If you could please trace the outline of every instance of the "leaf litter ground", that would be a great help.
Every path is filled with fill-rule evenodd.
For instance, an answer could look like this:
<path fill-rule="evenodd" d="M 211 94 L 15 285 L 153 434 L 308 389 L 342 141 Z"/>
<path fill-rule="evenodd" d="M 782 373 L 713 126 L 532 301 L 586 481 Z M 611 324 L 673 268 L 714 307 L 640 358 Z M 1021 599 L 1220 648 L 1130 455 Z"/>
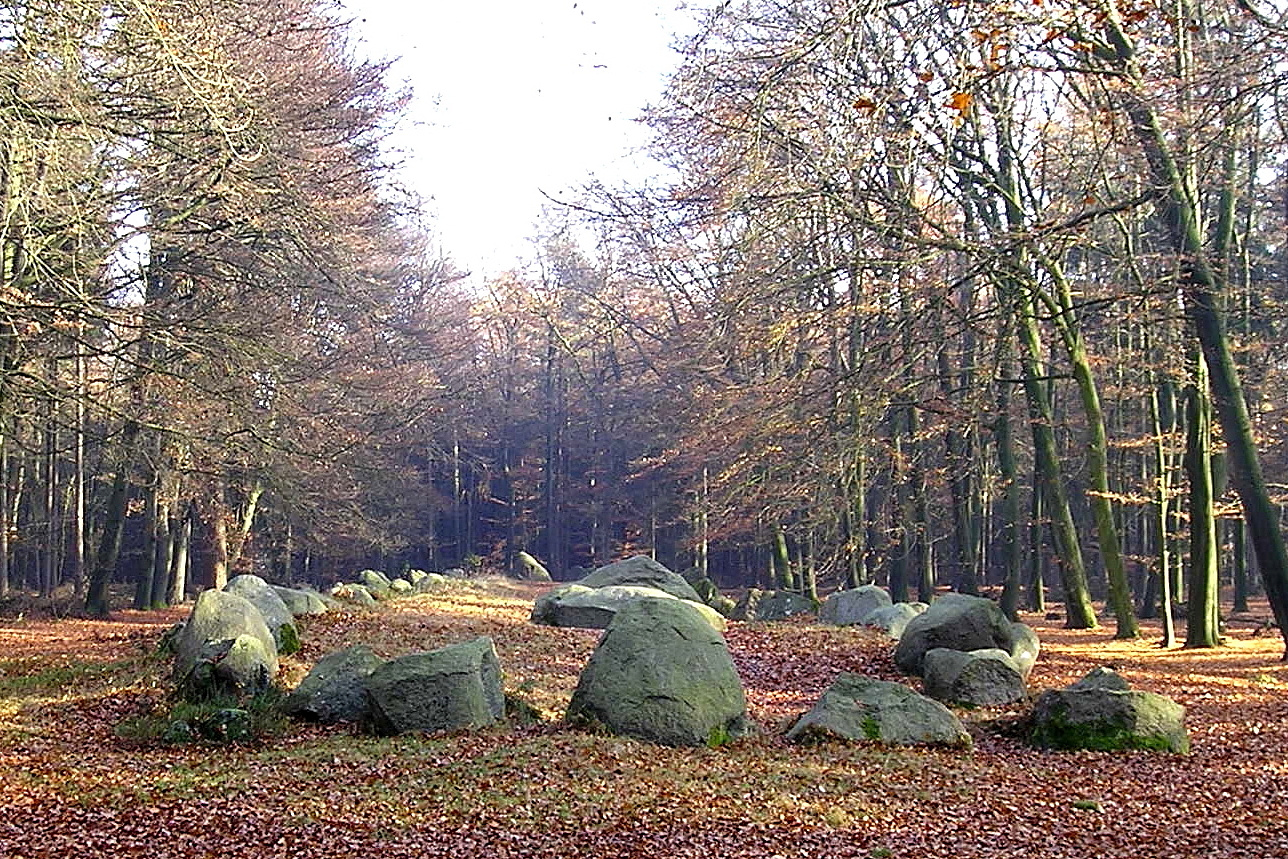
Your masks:
<path fill-rule="evenodd" d="M 546 724 L 448 736 L 367 737 L 351 728 L 293 724 L 286 734 L 251 747 L 154 747 L 122 739 L 113 730 L 123 719 L 165 707 L 167 665 L 153 654 L 161 634 L 185 612 L 121 612 L 108 621 L 0 619 L 0 857 L 474 857 L 1027 857 L 1274 857 L 1288 855 L 1288 671 L 1279 637 L 1247 627 L 1230 630 L 1228 646 L 1212 651 L 1160 650 L 1154 628 L 1140 641 L 1114 641 L 1109 630 L 1071 632 L 1037 616 L 1026 617 L 1044 641 L 1032 690 L 1065 686 L 1099 664 L 1114 665 L 1135 687 L 1168 695 L 1185 704 L 1194 751 L 1189 755 L 1038 752 L 1018 737 L 1022 707 L 963 713 L 977 741 L 972 751 L 905 750 L 868 745 L 790 746 L 778 734 L 844 670 L 897 680 L 890 644 L 867 630 L 826 628 L 807 622 L 733 624 L 726 634 L 762 736 L 720 749 L 674 749 L 568 729 L 557 722 L 598 633 L 532 626 L 526 619 L 536 588 L 492 581 L 401 600 L 373 612 L 338 613 L 305 621 L 303 651 L 285 662 L 285 681 L 293 684 L 322 654 L 362 641 L 387 658 L 484 634 L 496 640 L 508 687 L 547 715 Z"/>

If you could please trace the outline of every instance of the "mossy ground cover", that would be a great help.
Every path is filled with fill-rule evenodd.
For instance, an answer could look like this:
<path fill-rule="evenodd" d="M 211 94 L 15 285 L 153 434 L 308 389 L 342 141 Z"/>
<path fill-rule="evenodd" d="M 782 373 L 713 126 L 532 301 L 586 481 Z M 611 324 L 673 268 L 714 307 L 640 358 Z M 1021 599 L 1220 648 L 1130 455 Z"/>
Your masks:
<path fill-rule="evenodd" d="M 1111 630 L 1071 632 L 1032 616 L 1046 648 L 1031 679 L 1035 691 L 1067 685 L 1098 664 L 1113 664 L 1136 688 L 1165 694 L 1186 705 L 1194 750 L 1186 756 L 1151 753 L 1045 752 L 1027 748 L 1016 725 L 1024 705 L 964 713 L 977 739 L 972 751 L 888 749 L 874 744 L 789 746 L 779 733 L 844 670 L 895 680 L 890 644 L 864 630 L 824 628 L 808 621 L 734 624 L 727 636 L 761 735 L 712 748 L 672 749 L 570 728 L 557 721 L 599 633 L 532 626 L 526 621 L 534 587 L 499 583 L 450 589 L 302 622 L 302 651 L 285 660 L 284 681 L 293 683 L 324 653 L 361 641 L 386 658 L 487 634 L 495 639 L 506 674 L 505 689 L 537 706 L 546 722 L 456 735 L 376 738 L 349 728 L 289 723 L 284 733 L 243 744 L 166 744 L 118 734 L 121 724 L 169 711 L 167 666 L 151 653 L 164 630 L 184 612 L 121 613 L 108 620 L 0 619 L 0 855 L 7 856 L 400 856 L 804 856 L 855 857 L 1274 856 L 1288 852 L 1288 671 L 1278 638 L 1231 629 L 1229 646 L 1215 651 L 1159 650 L 1155 640 L 1115 642 Z"/>

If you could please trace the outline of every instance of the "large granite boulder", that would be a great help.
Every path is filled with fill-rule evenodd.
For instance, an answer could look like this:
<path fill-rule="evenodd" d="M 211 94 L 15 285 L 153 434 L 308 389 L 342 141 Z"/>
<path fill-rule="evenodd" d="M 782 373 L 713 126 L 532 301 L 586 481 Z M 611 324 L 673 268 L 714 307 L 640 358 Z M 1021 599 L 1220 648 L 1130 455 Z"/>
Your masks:
<path fill-rule="evenodd" d="M 891 606 L 892 602 L 887 590 L 875 585 L 865 585 L 860 587 L 834 592 L 827 597 L 820 609 L 819 618 L 821 622 L 842 626 L 864 624 L 868 616 L 877 609 Z"/>
<path fill-rule="evenodd" d="M 970 737 L 957 717 L 941 703 L 921 695 L 901 684 L 878 680 L 851 673 L 841 673 L 812 709 L 800 717 L 787 734 L 787 739 L 803 742 L 837 739 L 853 741 L 873 741 L 888 745 L 938 745 L 965 747 L 972 745 Z"/>
<path fill-rule="evenodd" d="M 192 688 L 200 688 L 205 683 L 190 684 L 186 679 L 200 663 L 206 663 L 205 671 L 224 659 L 236 645 L 233 662 L 225 667 L 215 682 L 226 682 L 240 692 L 257 691 L 277 674 L 278 664 L 276 642 L 261 613 L 251 602 L 236 594 L 212 589 L 204 591 L 199 595 L 188 618 L 174 640 L 175 663 L 174 674 L 176 679 Z"/>
<path fill-rule="evenodd" d="M 1191 744 L 1184 724 L 1185 708 L 1168 698 L 1154 693 L 1130 690 L 1118 675 L 1099 671 L 1066 689 L 1046 691 L 1038 698 L 1031 723 L 1030 743 L 1036 747 L 1065 750 L 1083 749 L 1109 751 L 1138 749 L 1187 753 Z"/>
<path fill-rule="evenodd" d="M 683 577 L 647 556 L 637 555 L 599 568 L 575 583 L 590 588 L 599 588 L 611 586 L 643 586 L 660 590 L 680 599 L 702 602 L 701 598 L 693 588 Z"/>
<path fill-rule="evenodd" d="M 394 595 L 391 580 L 383 572 L 372 569 L 364 569 L 356 575 L 356 584 L 362 585 L 376 601 L 390 598 Z"/>
<path fill-rule="evenodd" d="M 996 648 L 966 652 L 936 647 L 925 654 L 923 682 L 926 695 L 938 700 L 966 707 L 982 707 L 1008 704 L 1024 699 L 1025 691 L 1021 668 L 1008 652 Z"/>
<path fill-rule="evenodd" d="M 530 619 L 537 624 L 564 627 L 606 629 L 621 609 L 637 600 L 657 598 L 672 600 L 678 599 L 668 593 L 646 586 L 613 585 L 596 588 L 589 588 L 579 584 L 571 584 L 560 587 L 536 599 Z M 699 612 L 714 629 L 723 632 L 727 625 L 723 616 L 713 608 L 695 601 L 682 600 Z"/>
<path fill-rule="evenodd" d="M 504 718 L 504 697 L 501 685 L 501 672 L 494 645 L 489 637 L 480 637 L 471 641 L 452 645 L 429 652 L 412 654 L 389 661 L 377 667 L 367 676 L 365 686 L 371 727 L 379 734 L 390 735 L 411 731 L 443 731 L 486 726 Z"/>
<path fill-rule="evenodd" d="M 925 654 L 934 648 L 944 648 L 966 652 L 994 648 L 1003 650 L 1014 657 L 1026 676 L 1037 656 L 1036 636 L 1028 637 L 1024 633 L 1027 627 L 1012 624 L 994 601 L 986 598 L 954 593 L 945 595 L 934 601 L 927 610 L 908 623 L 896 647 L 894 658 L 897 666 L 906 674 L 919 675 L 923 673 Z"/>
<path fill-rule="evenodd" d="M 321 596 L 316 591 L 280 586 L 272 586 L 274 591 L 294 617 L 324 614 L 330 609 Z"/>
<path fill-rule="evenodd" d="M 923 603 L 906 603 L 902 602 L 879 608 L 868 614 L 863 623 L 866 626 L 881 630 L 890 638 L 896 641 L 900 639 L 912 619 L 925 612 L 927 605 Z"/>
<path fill-rule="evenodd" d="M 366 678 L 384 661 L 365 645 L 357 645 L 329 654 L 320 659 L 283 703 L 283 711 L 290 715 L 326 723 L 363 721 L 367 715 Z"/>
<path fill-rule="evenodd" d="M 581 674 L 565 717 L 571 722 L 600 725 L 612 733 L 672 746 L 718 745 L 749 731 L 744 693 L 724 639 L 690 601 L 671 598 L 642 598 L 627 604 L 616 615 Z"/>
<path fill-rule="evenodd" d="M 279 594 L 261 577 L 251 574 L 242 574 L 234 577 L 228 581 L 224 588 L 225 592 L 236 594 L 251 602 L 262 615 L 276 642 L 278 652 L 282 654 L 290 654 L 298 651 L 300 643 L 294 615 Z"/>
<path fill-rule="evenodd" d="M 783 620 L 796 615 L 813 614 L 816 609 L 815 603 L 807 597 L 794 592 L 777 590 L 766 591 L 755 588 L 747 590 L 737 602 L 730 618 L 735 620 L 750 621 L 772 621 Z"/>

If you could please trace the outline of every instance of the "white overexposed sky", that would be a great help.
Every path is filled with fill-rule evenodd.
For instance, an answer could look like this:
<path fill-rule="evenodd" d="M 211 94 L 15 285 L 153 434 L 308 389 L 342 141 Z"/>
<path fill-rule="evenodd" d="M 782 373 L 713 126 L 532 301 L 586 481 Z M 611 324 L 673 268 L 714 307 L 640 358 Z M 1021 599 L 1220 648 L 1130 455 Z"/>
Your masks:
<path fill-rule="evenodd" d="M 635 121 L 647 104 L 656 100 L 679 58 L 672 47 L 676 34 L 685 35 L 693 18 L 679 0 L 437 0 L 412 4 L 395 0 L 341 0 L 365 42 L 355 48 L 373 59 L 397 58 L 390 80 L 410 84 L 415 94 L 409 117 L 394 141 L 406 156 L 406 182 L 427 198 L 443 249 L 462 268 L 481 276 L 502 271 L 530 252 L 546 193 L 557 198 L 593 174 L 608 181 L 651 173 L 649 162 L 638 150 L 649 140 L 648 129 Z"/>

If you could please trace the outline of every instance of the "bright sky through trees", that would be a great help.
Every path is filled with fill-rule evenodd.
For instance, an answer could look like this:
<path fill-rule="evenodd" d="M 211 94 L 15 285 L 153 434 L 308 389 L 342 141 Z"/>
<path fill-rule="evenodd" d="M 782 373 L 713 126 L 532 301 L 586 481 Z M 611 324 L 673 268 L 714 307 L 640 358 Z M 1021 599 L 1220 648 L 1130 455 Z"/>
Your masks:
<path fill-rule="evenodd" d="M 487 3 L 432 2 L 411 5 L 391 0 L 348 0 L 345 5 L 367 42 L 358 48 L 376 57 L 398 57 L 391 79 L 407 81 L 416 92 L 409 119 L 396 140 L 407 156 L 407 181 L 430 200 L 444 250 L 462 267 L 480 275 L 504 269 L 528 251 L 547 194 L 557 197 L 592 174 L 606 180 L 647 175 L 653 168 L 639 150 L 648 138 L 647 130 L 636 121 L 644 106 L 656 97 L 678 57 L 671 48 L 673 31 L 686 29 L 690 13 L 676 9 L 678 0 L 509 0 Z"/>

